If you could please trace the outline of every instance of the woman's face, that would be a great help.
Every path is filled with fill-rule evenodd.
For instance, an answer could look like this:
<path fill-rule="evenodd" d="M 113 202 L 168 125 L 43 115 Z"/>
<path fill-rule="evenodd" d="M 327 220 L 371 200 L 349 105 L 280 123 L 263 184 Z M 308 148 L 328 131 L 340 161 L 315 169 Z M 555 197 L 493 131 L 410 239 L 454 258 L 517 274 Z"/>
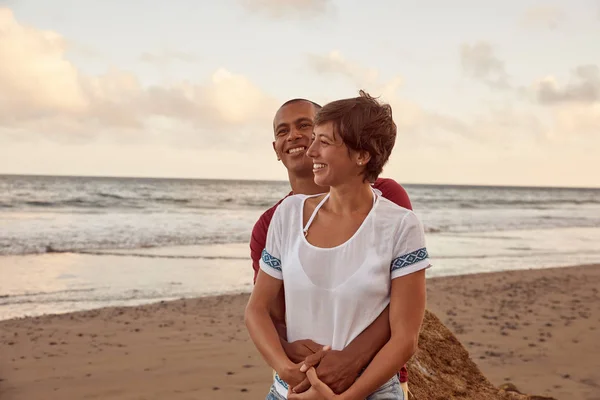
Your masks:
<path fill-rule="evenodd" d="M 340 184 L 347 183 L 361 175 L 361 173 L 364 167 L 358 163 L 363 164 L 357 152 L 349 151 L 348 147 L 344 144 L 340 135 L 334 135 L 334 129 L 333 122 L 329 122 L 314 127 L 312 142 L 306 154 L 313 160 L 313 170 L 315 183 L 320 186 L 335 186 Z"/>

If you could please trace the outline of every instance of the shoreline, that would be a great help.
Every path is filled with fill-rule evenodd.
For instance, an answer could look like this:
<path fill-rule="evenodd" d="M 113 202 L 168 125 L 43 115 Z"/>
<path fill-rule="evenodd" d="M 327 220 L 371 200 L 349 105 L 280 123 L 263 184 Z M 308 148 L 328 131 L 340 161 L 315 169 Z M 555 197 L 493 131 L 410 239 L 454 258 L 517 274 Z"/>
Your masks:
<path fill-rule="evenodd" d="M 121 399 L 152 398 L 213 398 L 246 399 L 263 398 L 268 389 L 272 373 L 250 342 L 243 320 L 243 311 L 249 294 L 245 293 L 175 300 L 131 307 L 109 307 L 78 312 L 12 319 L 0 321 L 0 340 L 3 350 L 3 360 L 0 366 L 0 398 L 10 400 L 48 398 L 48 392 L 67 400 L 85 398 Z M 456 336 L 469 352 L 472 359 L 495 386 L 511 381 L 524 393 L 572 399 L 588 399 L 600 389 L 600 373 L 595 367 L 600 349 L 597 337 L 600 326 L 600 264 L 473 274 L 428 279 L 428 307 Z"/>
<path fill-rule="evenodd" d="M 40 314 L 38 315 L 25 315 L 2 319 L 0 317 L 0 323 L 15 320 L 22 320 L 58 316 L 68 314 L 75 314 L 88 311 L 98 311 L 106 309 L 127 308 L 131 308 L 149 306 L 177 301 L 216 298 L 227 296 L 249 295 L 251 291 L 251 288 L 239 288 L 228 291 L 215 292 L 186 297 L 182 297 L 166 299 L 139 299 L 140 303 L 132 304 L 112 305 L 102 306 L 91 308 L 84 308 L 77 310 L 61 312 Z M 544 270 L 560 270 L 568 268 L 573 268 L 592 267 L 598 265 L 598 263 L 570 265 L 558 267 L 554 266 L 548 267 L 539 267 L 523 269 L 467 273 L 452 275 L 440 275 L 426 278 L 428 283 L 440 280 L 462 277 L 468 277 L 480 278 L 491 277 L 496 274 L 502 274 L 514 272 L 522 272 Z M 0 299 L 10 297 L 10 295 L 0 296 Z M 247 262 L 250 262 L 250 258 L 248 258 Z"/>

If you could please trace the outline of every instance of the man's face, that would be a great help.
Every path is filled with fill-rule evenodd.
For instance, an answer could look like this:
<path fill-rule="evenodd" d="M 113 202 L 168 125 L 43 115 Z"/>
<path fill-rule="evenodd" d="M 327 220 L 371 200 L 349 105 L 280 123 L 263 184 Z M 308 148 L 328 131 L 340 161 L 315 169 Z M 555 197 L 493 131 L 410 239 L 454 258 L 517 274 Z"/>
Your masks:
<path fill-rule="evenodd" d="M 273 147 L 279 159 L 281 160 L 288 171 L 298 175 L 312 174 L 312 160 L 306 156 L 306 151 L 310 144 L 316 110 L 312 103 L 304 101 L 297 101 L 281 108 L 277 113 L 274 120 L 274 132 L 275 138 L 273 143 Z"/>

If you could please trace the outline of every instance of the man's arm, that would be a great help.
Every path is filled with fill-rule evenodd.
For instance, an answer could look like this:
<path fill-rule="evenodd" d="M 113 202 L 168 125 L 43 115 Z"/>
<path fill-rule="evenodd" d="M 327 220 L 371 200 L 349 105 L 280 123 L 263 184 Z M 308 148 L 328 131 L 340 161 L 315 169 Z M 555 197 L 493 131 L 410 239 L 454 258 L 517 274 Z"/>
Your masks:
<path fill-rule="evenodd" d="M 272 216 L 269 209 L 266 212 L 262 214 L 255 224 L 252 231 L 249 247 L 250 247 L 250 254 L 252 262 L 252 266 L 254 274 L 253 278 L 253 282 L 255 285 L 260 268 L 259 261 L 261 257 L 261 254 L 266 244 L 266 238 L 270 221 Z"/>
<path fill-rule="evenodd" d="M 376 354 L 385 344 L 389 340 L 391 333 L 389 321 L 389 307 L 386 307 L 374 322 L 358 336 L 342 351 L 356 359 L 356 366 L 359 372 L 368 365 Z"/>

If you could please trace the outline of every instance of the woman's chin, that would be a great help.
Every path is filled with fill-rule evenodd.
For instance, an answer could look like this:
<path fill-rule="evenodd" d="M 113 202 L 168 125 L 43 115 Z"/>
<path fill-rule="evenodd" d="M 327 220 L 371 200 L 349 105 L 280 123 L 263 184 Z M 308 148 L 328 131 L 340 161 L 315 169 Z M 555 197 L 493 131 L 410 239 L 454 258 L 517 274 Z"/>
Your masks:
<path fill-rule="evenodd" d="M 330 184 L 329 180 L 325 177 L 315 175 L 314 180 L 315 184 L 316 184 L 319 186 L 327 187 L 331 185 Z"/>

